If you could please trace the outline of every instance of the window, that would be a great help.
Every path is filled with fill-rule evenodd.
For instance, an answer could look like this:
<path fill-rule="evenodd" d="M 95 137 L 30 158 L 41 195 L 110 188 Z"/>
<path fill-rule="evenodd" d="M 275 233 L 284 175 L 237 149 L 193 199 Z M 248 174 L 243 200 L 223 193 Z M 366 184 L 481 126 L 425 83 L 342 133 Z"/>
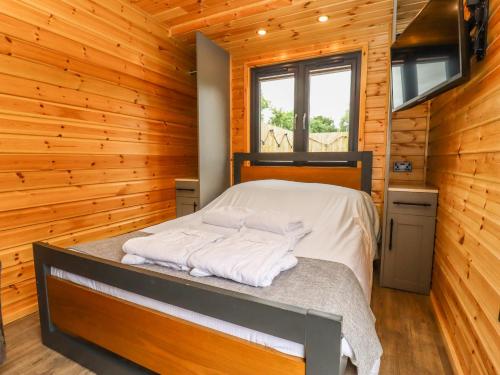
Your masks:
<path fill-rule="evenodd" d="M 356 151 L 359 113 L 360 52 L 256 68 L 252 69 L 251 138 L 253 152 L 283 152 L 304 151 L 319 152 Z"/>

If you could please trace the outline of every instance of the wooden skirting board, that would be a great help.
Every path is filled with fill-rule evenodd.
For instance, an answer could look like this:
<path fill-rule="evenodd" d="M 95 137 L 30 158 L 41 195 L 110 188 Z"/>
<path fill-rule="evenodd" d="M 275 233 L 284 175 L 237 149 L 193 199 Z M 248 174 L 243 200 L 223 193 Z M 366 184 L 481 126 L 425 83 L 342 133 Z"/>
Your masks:
<path fill-rule="evenodd" d="M 433 312 L 437 322 L 438 327 L 442 337 L 446 351 L 455 375 L 465 375 L 462 369 L 459 365 L 459 359 L 458 355 L 453 346 L 452 339 L 450 335 L 449 331 L 444 328 L 446 325 L 446 318 L 441 310 L 434 294 L 431 291 L 430 298 L 431 304 Z"/>

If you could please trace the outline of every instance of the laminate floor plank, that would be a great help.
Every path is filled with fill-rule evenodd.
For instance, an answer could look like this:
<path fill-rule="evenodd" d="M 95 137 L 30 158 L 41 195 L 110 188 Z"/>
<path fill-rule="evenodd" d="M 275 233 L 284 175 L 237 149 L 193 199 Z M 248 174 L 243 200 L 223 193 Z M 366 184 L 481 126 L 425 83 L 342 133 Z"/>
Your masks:
<path fill-rule="evenodd" d="M 376 328 L 381 341 L 384 352 L 381 363 L 380 375 L 449 375 L 453 374 L 439 330 L 432 309 L 429 297 L 412 293 L 379 287 L 378 282 L 378 276 L 376 274 L 372 294 L 372 310 L 377 319 Z"/>

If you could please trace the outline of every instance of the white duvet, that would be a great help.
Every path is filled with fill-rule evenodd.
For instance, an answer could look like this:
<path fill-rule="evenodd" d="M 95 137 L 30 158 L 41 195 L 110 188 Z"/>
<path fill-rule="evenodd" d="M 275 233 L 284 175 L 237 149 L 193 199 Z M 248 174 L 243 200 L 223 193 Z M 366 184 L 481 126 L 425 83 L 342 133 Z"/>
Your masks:
<path fill-rule="evenodd" d="M 279 180 L 259 180 L 235 185 L 198 212 L 175 220 L 162 223 L 142 230 L 148 233 L 157 233 L 161 231 L 188 226 L 192 228 L 221 232 L 220 228 L 202 222 L 202 215 L 210 209 L 228 206 L 251 208 L 256 211 L 273 210 L 282 212 L 292 217 L 301 217 L 307 225 L 313 230 L 296 245 L 293 254 L 296 256 L 333 261 L 343 263 L 353 271 L 361 285 L 368 302 L 370 301 L 373 269 L 372 263 L 376 254 L 379 225 L 378 214 L 370 196 L 364 192 L 333 185 L 310 183 L 302 183 Z"/>

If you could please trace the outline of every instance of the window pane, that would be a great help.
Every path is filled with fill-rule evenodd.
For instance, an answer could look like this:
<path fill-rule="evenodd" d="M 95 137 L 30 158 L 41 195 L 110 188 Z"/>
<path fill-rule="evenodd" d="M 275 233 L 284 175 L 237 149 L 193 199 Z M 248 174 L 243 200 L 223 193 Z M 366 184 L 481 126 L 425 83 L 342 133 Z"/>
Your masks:
<path fill-rule="evenodd" d="M 295 80 L 293 75 L 283 75 L 276 77 L 267 77 L 259 80 L 260 88 L 260 152 L 293 152 L 294 107 L 294 102 Z"/>
<path fill-rule="evenodd" d="M 325 152 L 348 151 L 351 87 L 351 70 L 349 66 L 332 69 L 326 69 L 311 71 L 309 78 L 309 129 L 308 150 L 314 152 Z"/>
<path fill-rule="evenodd" d="M 433 88 L 448 79 L 447 74 L 447 66 L 446 61 L 436 61 L 434 62 L 429 62 L 417 63 L 418 87 L 418 93 L 419 95 Z"/>

